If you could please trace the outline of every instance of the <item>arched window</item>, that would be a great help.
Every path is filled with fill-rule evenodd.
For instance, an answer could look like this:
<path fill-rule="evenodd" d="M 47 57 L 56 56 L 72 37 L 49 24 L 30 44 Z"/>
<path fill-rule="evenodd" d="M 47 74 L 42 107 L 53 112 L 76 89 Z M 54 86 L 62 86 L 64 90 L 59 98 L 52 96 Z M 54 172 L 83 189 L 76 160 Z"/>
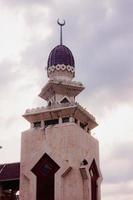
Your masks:
<path fill-rule="evenodd" d="M 52 106 L 50 105 L 52 104 L 50 100 L 48 103 L 48 106 Z"/>
<path fill-rule="evenodd" d="M 89 171 L 91 179 L 91 200 L 97 200 L 97 180 L 99 176 L 98 170 L 96 164 L 95 160 L 94 159 L 90 167 Z"/>
<path fill-rule="evenodd" d="M 53 160 L 45 153 L 42 157 L 33 168 L 31 171 L 36 175 L 37 179 L 37 183 L 36 188 L 37 186 L 36 200 L 54 200 L 54 180 L 55 174 L 58 170 L 60 167 L 56 164 L 54 160 Z"/>
<path fill-rule="evenodd" d="M 64 98 L 59 102 L 62 103 L 69 103 L 69 101 L 66 97 Z"/>

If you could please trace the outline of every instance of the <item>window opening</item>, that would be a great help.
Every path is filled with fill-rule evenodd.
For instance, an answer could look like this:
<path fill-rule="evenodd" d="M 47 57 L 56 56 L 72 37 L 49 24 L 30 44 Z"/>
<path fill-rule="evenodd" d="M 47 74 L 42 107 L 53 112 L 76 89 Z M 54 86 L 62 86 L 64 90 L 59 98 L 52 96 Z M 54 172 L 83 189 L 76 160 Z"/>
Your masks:
<path fill-rule="evenodd" d="M 43 123 L 45 123 L 45 127 L 49 126 L 50 125 L 54 125 L 59 123 L 59 119 L 55 119 L 51 120 L 47 120 Z"/>
<path fill-rule="evenodd" d="M 77 125 L 78 121 L 75 117 L 75 122 Z"/>
<path fill-rule="evenodd" d="M 98 170 L 94 159 L 89 170 L 90 175 L 91 179 L 91 200 L 97 200 L 97 180 L 99 176 Z"/>
<path fill-rule="evenodd" d="M 64 99 L 63 97 L 63 101 L 62 99 L 60 103 L 69 103 L 69 101 L 66 97 Z"/>
<path fill-rule="evenodd" d="M 41 127 L 41 122 L 39 120 L 38 122 L 34 122 L 34 127 L 37 128 L 37 127 Z"/>
<path fill-rule="evenodd" d="M 60 168 L 56 162 L 50 157 L 45 153 L 42 157 L 36 164 L 31 171 L 35 174 L 37 179 L 36 190 L 36 200 L 55 200 L 55 189 L 54 191 L 55 185 L 55 174 L 59 169 Z"/>
<path fill-rule="evenodd" d="M 80 127 L 84 129 L 86 125 L 87 124 L 83 124 L 81 121 L 80 123 Z"/>
<path fill-rule="evenodd" d="M 52 104 L 50 100 L 48 103 L 48 106 L 52 106 L 50 105 Z"/>
<path fill-rule="evenodd" d="M 62 122 L 65 123 L 69 122 L 69 117 L 64 117 L 63 119 L 62 117 Z"/>

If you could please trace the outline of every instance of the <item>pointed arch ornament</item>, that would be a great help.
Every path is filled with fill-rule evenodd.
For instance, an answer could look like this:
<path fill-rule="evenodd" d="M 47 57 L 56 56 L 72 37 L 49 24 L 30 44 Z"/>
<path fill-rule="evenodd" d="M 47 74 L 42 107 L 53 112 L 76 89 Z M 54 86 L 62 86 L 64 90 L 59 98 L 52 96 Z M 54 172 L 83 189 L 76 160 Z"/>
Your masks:
<path fill-rule="evenodd" d="M 58 164 L 46 153 L 44 153 L 44 154 L 31 170 L 36 176 L 37 177 L 36 188 L 36 200 L 52 200 L 56 199 L 54 198 L 55 194 L 54 189 L 54 180 L 55 174 L 59 169 L 60 168 Z"/>

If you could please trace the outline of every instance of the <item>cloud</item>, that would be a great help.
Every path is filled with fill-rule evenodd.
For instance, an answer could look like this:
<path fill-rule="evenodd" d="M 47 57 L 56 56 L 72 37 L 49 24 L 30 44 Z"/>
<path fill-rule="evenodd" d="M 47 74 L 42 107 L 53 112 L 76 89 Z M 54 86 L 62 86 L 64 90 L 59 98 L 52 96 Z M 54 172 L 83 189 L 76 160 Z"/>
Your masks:
<path fill-rule="evenodd" d="M 115 195 L 115 198 L 123 200 L 133 199 L 133 192 L 132 194 L 133 188 L 133 176 L 132 172 L 133 164 L 133 158 L 132 154 L 133 150 L 133 141 L 131 140 L 127 140 L 124 142 L 119 142 L 112 144 L 113 148 L 111 149 L 109 145 L 105 148 L 107 152 L 106 151 L 106 156 L 102 157 L 101 162 L 101 169 L 103 177 L 102 188 L 102 196 L 107 200 L 113 200 Z M 105 156 L 105 151 L 104 154 Z"/>
<path fill-rule="evenodd" d="M 25 6 L 38 5 L 36 4 L 41 5 L 39 4 L 43 5 L 50 4 L 48 3 L 52 1 L 46 0 L 36 0 L 38 1 L 34 0 L 27 0 L 29 1 L 25 0 L 18 0 L 20 1 L 16 0 L 11 0 L 13 1 L 8 0 L 4 0 L 4 2 L 1 1 L 3 0 L 0 0 L 0 3 L 2 3 L 6 5 L 7 6 L 15 7 L 18 6 Z"/>
<path fill-rule="evenodd" d="M 131 153 L 132 151 L 133 153 L 133 141 L 125 141 L 127 142 L 123 142 L 115 146 L 112 152 L 106 159 L 107 159 L 106 162 L 102 163 L 103 170 L 104 182 L 106 184 L 117 184 L 126 183 L 133 180 L 132 167 L 133 169 L 133 157 Z"/>
<path fill-rule="evenodd" d="M 104 189 L 103 194 L 105 199 L 108 200 L 113 200 L 115 195 L 115 198 L 122 200 L 128 200 L 133 198 L 133 192 L 132 194 L 133 188 L 133 183 L 131 180 L 131 182 L 119 184 L 109 184 L 103 185 Z"/>
<path fill-rule="evenodd" d="M 81 52 L 80 63 L 79 63 L 82 68 L 82 76 L 84 79 L 86 84 L 91 86 L 89 87 L 90 96 L 101 91 L 106 91 L 107 95 L 110 93 L 109 95 L 115 97 L 114 101 L 127 101 L 133 97 L 131 92 L 133 83 L 132 77 L 133 73 L 132 64 L 133 60 L 131 52 L 132 52 L 133 48 L 131 44 L 132 38 L 131 36 L 133 31 L 131 25 L 130 28 L 124 24 L 119 27 L 119 22 L 116 15 L 114 19 L 113 13 L 110 18 L 106 17 L 106 20 L 102 23 L 97 24 L 94 28 L 92 37 L 85 41 L 79 50 L 84 53 L 82 54 Z M 84 29 L 83 33 L 86 31 Z"/>
<path fill-rule="evenodd" d="M 4 90 L 9 87 L 12 86 L 13 86 L 14 82 L 18 79 L 19 72 L 17 68 L 18 65 L 17 62 L 11 61 L 13 60 L 5 59 L 1 61 L 0 64 L 1 73 L 0 74 L 0 87 L 1 91 L 2 89 Z"/>
<path fill-rule="evenodd" d="M 127 159 L 128 160 L 133 161 L 133 155 L 132 157 L 131 152 L 133 152 L 133 141 L 132 140 L 130 141 L 123 142 L 123 143 L 118 145 L 116 149 L 113 150 L 112 155 L 115 159 L 120 159 L 121 158 L 125 160 Z"/>

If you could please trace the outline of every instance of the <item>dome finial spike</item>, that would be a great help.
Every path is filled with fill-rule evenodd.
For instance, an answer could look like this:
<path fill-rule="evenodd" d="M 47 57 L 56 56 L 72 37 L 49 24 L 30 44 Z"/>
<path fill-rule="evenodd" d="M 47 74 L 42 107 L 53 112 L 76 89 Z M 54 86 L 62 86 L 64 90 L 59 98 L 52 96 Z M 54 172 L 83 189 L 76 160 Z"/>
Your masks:
<path fill-rule="evenodd" d="M 62 41 L 62 28 L 65 24 L 65 20 L 63 20 L 62 24 L 59 20 L 58 18 L 57 22 L 59 26 L 60 24 L 60 44 L 61 46 L 63 42 Z"/>

